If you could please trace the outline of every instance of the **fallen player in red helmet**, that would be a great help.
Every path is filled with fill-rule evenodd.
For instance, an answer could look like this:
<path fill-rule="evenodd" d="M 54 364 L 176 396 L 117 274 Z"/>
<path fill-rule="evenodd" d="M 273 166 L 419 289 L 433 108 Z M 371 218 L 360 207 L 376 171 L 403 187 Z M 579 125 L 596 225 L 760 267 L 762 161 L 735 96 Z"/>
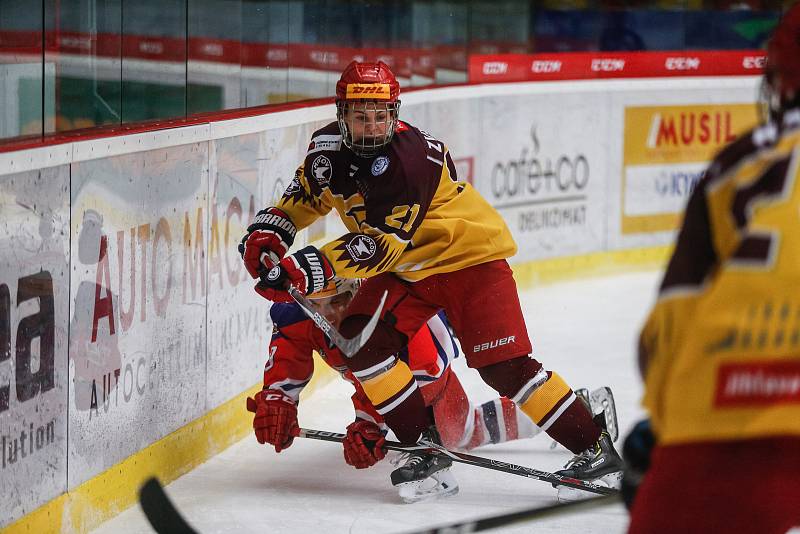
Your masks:
<path fill-rule="evenodd" d="M 369 467 L 385 457 L 385 450 L 380 446 L 388 430 L 383 418 L 366 396 L 360 384 L 346 367 L 344 356 L 295 303 L 275 303 L 270 310 L 274 328 L 264 375 L 264 389 L 252 399 L 248 399 L 248 409 L 255 411 L 254 428 L 258 442 L 272 444 L 278 453 L 290 446 L 294 437 L 298 435 L 297 408 L 300 392 L 308 384 L 314 371 L 312 352 L 317 351 L 325 362 L 339 372 L 356 389 L 351 398 L 355 409 L 355 420 L 348 426 L 344 447 L 345 462 L 359 469 Z M 450 364 L 459 354 L 458 345 L 449 330 L 445 316 L 441 312 L 431 318 L 397 357 L 407 363 L 433 416 L 442 444 L 450 449 L 470 449 L 481 445 L 531 437 L 540 431 L 508 398 L 500 397 L 477 406 L 472 405 Z M 401 498 L 407 503 L 458 493 L 458 484 L 449 469 L 439 471 L 420 483 L 395 483 L 402 479 L 400 467 L 392 475 L 392 480 L 399 489 Z M 336 325 L 358 288 L 359 281 L 352 279 L 334 279 L 323 291 L 310 296 L 322 314 Z"/>

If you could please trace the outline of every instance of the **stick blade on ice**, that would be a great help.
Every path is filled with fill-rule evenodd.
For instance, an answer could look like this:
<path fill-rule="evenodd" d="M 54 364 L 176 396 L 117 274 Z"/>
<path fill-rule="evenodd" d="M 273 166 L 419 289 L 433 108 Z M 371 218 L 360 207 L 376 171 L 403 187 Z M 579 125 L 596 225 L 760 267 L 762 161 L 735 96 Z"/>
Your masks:
<path fill-rule="evenodd" d="M 140 505 L 153 529 L 159 534 L 198 534 L 184 519 L 177 510 L 167 495 L 157 478 L 151 477 L 142 486 L 139 491 L 139 497 Z"/>

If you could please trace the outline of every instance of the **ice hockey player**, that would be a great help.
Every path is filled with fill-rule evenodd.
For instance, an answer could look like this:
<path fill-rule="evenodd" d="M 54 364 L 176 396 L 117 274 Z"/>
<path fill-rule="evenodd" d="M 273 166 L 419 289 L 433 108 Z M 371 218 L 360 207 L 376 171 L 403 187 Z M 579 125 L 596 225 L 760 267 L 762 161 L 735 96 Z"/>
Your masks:
<path fill-rule="evenodd" d="M 255 411 L 254 428 L 258 442 L 273 444 L 277 453 L 290 446 L 298 431 L 297 410 L 300 393 L 312 377 L 314 370 L 313 351 L 317 351 L 324 361 L 355 387 L 352 399 L 355 410 L 355 421 L 348 426 L 344 447 L 345 462 L 359 469 L 369 467 L 384 458 L 385 451 L 381 447 L 388 430 L 379 411 L 374 408 L 359 383 L 345 365 L 346 358 L 295 303 L 275 303 L 270 310 L 274 328 L 264 375 L 264 388 L 252 399 L 248 399 L 249 410 Z M 507 398 L 498 398 L 476 406 L 472 405 L 450 364 L 459 354 L 458 345 L 450 333 L 444 314 L 440 312 L 432 317 L 396 357 L 409 366 L 435 422 L 435 428 L 444 446 L 451 449 L 470 449 L 478 446 L 534 436 L 540 430 Z M 426 480 L 416 480 L 404 466 L 392 472 L 391 479 L 406 503 L 458 493 L 458 484 L 450 472 L 451 460 L 445 456 L 437 456 Z M 335 325 L 357 290 L 360 280 L 333 278 L 325 289 L 309 296 L 319 311 Z"/>
<path fill-rule="evenodd" d="M 346 363 L 397 438 L 410 444 L 425 436 L 432 423 L 409 365 L 395 356 L 430 317 L 443 308 L 463 348 L 469 366 L 476 369 L 487 384 L 517 404 L 538 426 L 576 455 L 561 474 L 585 481 L 617 485 L 623 465 L 612 443 L 561 376 L 545 368 L 533 356 L 512 273 L 506 260 L 516 252 L 516 245 L 502 217 L 470 184 L 458 181 L 455 166 L 445 143 L 398 118 L 400 85 L 385 63 L 350 63 L 336 85 L 337 120 L 313 133 L 304 161 L 278 203 L 257 213 L 239 247 L 248 271 L 255 278 L 263 274 L 264 264 L 271 268 L 255 289 L 272 302 L 288 301 L 287 283 L 308 295 L 321 290 L 331 277 L 367 278 L 346 313 L 340 329 L 346 337 L 353 337 L 363 329 L 385 290 L 389 294 L 379 325 L 363 348 Z M 349 232 L 318 249 L 310 245 L 284 257 L 298 229 L 304 228 L 334 208 Z"/>
<path fill-rule="evenodd" d="M 800 4 L 795 4 L 782 18 L 768 43 L 765 82 L 768 121 L 733 141 L 716 156 L 690 196 L 676 245 L 659 290 L 658 298 L 640 337 L 640 369 L 645 382 L 645 403 L 652 424 L 639 423 L 626 441 L 626 454 L 640 471 L 648 468 L 633 500 L 630 533 L 695 533 L 780 534 L 800 532 L 800 396 L 800 130 Z M 626 488 L 634 489 L 636 477 L 626 473 Z M 651 457 L 646 454 L 656 441 Z"/>

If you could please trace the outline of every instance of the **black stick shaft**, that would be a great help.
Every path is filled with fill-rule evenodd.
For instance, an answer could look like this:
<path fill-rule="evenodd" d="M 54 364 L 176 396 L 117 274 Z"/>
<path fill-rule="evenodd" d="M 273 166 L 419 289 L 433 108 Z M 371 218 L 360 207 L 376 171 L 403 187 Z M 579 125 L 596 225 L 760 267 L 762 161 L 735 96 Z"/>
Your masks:
<path fill-rule="evenodd" d="M 558 485 L 575 488 L 589 492 L 604 495 L 619 494 L 618 490 L 590 483 L 519 465 L 448 450 L 433 444 L 427 444 L 405 445 L 399 442 L 387 441 L 385 447 L 390 450 L 406 452 L 424 450 L 436 450 L 447 455 L 458 462 L 543 481 Z M 300 437 L 335 442 L 343 442 L 345 434 L 308 429 L 301 429 Z"/>
<path fill-rule="evenodd" d="M 501 527 L 516 523 L 560 515 L 566 513 L 578 512 L 613 504 L 619 501 L 619 495 L 606 495 L 579 501 L 542 506 L 478 519 L 461 521 L 404 533 L 408 534 L 445 534 L 477 532 Z"/>

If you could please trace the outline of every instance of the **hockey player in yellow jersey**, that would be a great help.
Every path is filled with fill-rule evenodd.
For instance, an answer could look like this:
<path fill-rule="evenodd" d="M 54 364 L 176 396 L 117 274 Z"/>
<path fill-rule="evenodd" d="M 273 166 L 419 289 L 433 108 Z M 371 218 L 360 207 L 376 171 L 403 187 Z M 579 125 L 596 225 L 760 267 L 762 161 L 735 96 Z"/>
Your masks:
<path fill-rule="evenodd" d="M 772 534 L 800 531 L 800 291 L 800 4 L 787 12 L 769 42 L 765 83 L 769 120 L 721 150 L 690 197 L 675 248 L 664 277 L 658 299 L 640 335 L 640 366 L 645 383 L 644 403 L 650 414 L 652 430 L 648 437 L 647 425 L 639 425 L 626 442 L 625 452 L 632 469 L 647 470 L 633 502 L 630 533 L 717 532 Z M 653 438 L 657 444 L 650 459 L 645 445 Z"/>
<path fill-rule="evenodd" d="M 563 379 L 534 360 L 512 273 L 506 260 L 516 252 L 516 245 L 503 219 L 469 183 L 460 182 L 448 148 L 442 141 L 399 119 L 399 85 L 386 64 L 353 62 L 346 68 L 336 87 L 337 120 L 314 133 L 304 161 L 278 204 L 260 211 L 239 247 L 248 270 L 254 278 L 264 275 L 256 290 L 271 301 L 288 301 L 287 283 L 310 295 L 322 289 L 332 276 L 366 279 L 348 308 L 340 328 L 345 337 L 353 337 L 362 330 L 385 290 L 389 294 L 377 328 L 363 348 L 346 363 L 370 400 L 400 441 L 412 443 L 430 434 L 431 420 L 409 367 L 395 356 L 430 317 L 444 309 L 461 343 L 468 365 L 477 369 L 484 381 L 504 396 L 511 398 L 539 426 L 576 455 L 561 475 L 614 485 L 621 475 L 621 461 L 610 440 Z M 285 257 L 296 232 L 332 210 L 336 210 L 349 232 L 318 249 L 309 246 Z M 420 471 L 446 468 L 450 458 L 430 454 L 408 461 Z M 365 455 L 371 445 L 365 442 Z"/>

